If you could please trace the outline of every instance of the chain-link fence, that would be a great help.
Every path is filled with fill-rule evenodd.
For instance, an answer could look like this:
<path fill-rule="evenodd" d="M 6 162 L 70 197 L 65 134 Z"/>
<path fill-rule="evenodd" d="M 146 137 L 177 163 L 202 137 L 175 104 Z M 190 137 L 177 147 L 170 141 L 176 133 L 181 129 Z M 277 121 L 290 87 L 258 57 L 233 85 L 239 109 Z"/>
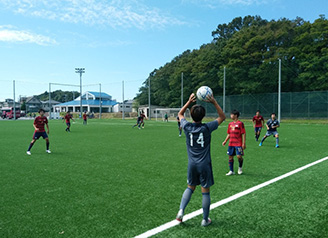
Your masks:
<path fill-rule="evenodd" d="M 285 92 L 281 93 L 281 118 L 328 118 L 328 91 L 314 91 L 310 92 Z M 278 113 L 278 93 L 269 93 L 265 94 L 234 95 L 226 96 L 225 102 L 225 112 L 228 113 L 236 108 L 241 113 L 241 117 L 246 118 L 250 118 L 254 116 L 256 111 L 260 110 L 262 115 L 268 118 L 272 112 Z M 207 116 L 216 116 L 216 109 L 209 103 L 200 102 L 206 108 Z M 223 97 L 216 97 L 218 103 L 223 107 Z"/>

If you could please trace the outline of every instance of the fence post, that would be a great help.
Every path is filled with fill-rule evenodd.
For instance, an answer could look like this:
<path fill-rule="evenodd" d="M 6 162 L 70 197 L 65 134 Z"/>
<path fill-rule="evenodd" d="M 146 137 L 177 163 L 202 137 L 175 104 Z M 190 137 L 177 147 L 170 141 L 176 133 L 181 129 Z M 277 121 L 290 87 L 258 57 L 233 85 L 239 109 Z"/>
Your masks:
<path fill-rule="evenodd" d="M 310 94 L 309 96 L 310 92 L 307 93 L 308 101 L 308 118 L 310 118 Z"/>
<path fill-rule="evenodd" d="M 292 92 L 290 92 L 290 118 L 292 118 Z"/>

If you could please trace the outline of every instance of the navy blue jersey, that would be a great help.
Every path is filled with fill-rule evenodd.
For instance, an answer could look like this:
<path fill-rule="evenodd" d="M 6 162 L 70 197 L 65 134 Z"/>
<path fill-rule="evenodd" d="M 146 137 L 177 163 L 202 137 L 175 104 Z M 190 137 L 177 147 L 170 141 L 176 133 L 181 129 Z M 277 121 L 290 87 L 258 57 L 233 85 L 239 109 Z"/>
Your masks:
<path fill-rule="evenodd" d="M 278 120 L 277 119 L 273 120 L 270 118 L 267 122 L 268 127 L 269 127 L 268 131 L 275 131 L 278 129 L 276 128 L 272 128 L 272 126 L 278 126 L 280 125 Z"/>
<path fill-rule="evenodd" d="M 201 123 L 190 123 L 185 119 L 180 120 L 182 129 L 183 128 L 186 135 L 186 141 L 188 157 L 189 164 L 204 164 L 211 163 L 210 147 L 211 139 L 211 133 L 218 128 L 218 121 L 216 120 L 205 124 Z"/>

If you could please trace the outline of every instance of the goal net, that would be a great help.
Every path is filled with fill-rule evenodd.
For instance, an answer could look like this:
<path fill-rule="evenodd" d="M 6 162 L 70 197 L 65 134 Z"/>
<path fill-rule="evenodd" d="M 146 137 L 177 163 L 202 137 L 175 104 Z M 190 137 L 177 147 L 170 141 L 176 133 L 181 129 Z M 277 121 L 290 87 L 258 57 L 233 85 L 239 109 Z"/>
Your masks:
<path fill-rule="evenodd" d="M 155 111 L 155 115 L 154 116 L 156 119 L 156 121 L 166 121 L 164 120 L 171 121 L 176 121 L 177 119 L 178 114 L 180 110 L 180 108 L 157 108 L 153 111 Z M 185 113 L 184 117 L 191 119 L 190 112 L 189 108 L 188 108 Z"/>

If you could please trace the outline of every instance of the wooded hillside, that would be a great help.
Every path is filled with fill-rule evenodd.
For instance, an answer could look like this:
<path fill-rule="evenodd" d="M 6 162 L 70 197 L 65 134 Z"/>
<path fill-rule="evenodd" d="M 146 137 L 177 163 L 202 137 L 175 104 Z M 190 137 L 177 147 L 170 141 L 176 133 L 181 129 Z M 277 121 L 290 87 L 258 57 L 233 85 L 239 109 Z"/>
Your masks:
<path fill-rule="evenodd" d="M 80 96 L 80 93 L 76 91 L 67 91 L 58 90 L 51 92 L 51 99 L 62 103 L 65 102 L 71 101 Z M 39 100 L 44 101 L 50 100 L 49 99 L 49 94 L 46 90 L 45 92 L 41 94 L 36 96 Z"/>
<path fill-rule="evenodd" d="M 172 107 L 179 107 L 181 100 L 181 76 L 183 72 L 184 86 L 184 103 L 188 98 L 191 92 L 195 92 L 201 85 L 209 85 L 213 90 L 216 96 L 222 95 L 223 71 L 226 66 L 226 95 L 277 92 L 278 68 L 278 59 L 282 59 L 282 91 L 287 92 L 321 90 L 328 90 L 328 21 L 323 14 L 312 23 L 305 21 L 299 17 L 294 20 L 284 19 L 267 21 L 258 16 L 237 17 L 227 24 L 220 24 L 212 33 L 213 41 L 195 50 L 187 50 L 168 63 L 158 69 L 153 70 L 140 89 L 136 98 L 139 104 L 148 104 L 148 81 L 151 81 L 151 104 Z"/>

